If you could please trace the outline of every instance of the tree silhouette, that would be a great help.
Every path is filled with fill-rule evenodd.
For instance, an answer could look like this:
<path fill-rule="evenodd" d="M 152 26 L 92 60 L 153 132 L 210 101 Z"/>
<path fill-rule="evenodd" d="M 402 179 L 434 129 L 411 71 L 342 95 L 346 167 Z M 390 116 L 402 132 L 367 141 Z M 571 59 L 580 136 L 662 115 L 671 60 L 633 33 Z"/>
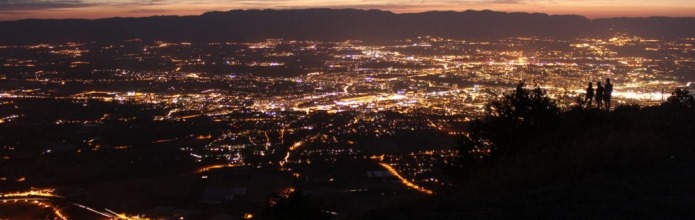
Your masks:
<path fill-rule="evenodd" d="M 560 111 L 555 102 L 547 96 L 546 91 L 539 87 L 531 89 L 527 88 L 525 82 L 521 81 L 517 86 L 513 92 L 503 95 L 503 97 L 491 101 L 485 107 L 486 113 L 484 117 L 473 122 L 468 133 L 465 137 L 462 144 L 461 155 L 464 161 L 470 161 L 470 159 L 478 159 L 513 153 L 523 149 L 526 144 L 530 139 L 529 136 L 533 134 L 539 128 L 546 125 L 551 121 L 556 118 Z"/>
<path fill-rule="evenodd" d="M 671 96 L 667 99 L 666 104 L 674 105 L 679 106 L 683 106 L 689 108 L 695 108 L 695 98 L 690 92 L 687 88 L 678 88 L 672 92 Z"/>

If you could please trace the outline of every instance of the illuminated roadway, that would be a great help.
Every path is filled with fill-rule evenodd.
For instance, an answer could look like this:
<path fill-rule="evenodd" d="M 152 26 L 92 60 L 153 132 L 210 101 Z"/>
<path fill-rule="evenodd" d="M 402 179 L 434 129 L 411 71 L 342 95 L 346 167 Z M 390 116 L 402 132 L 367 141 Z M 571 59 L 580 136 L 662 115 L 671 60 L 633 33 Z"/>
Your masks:
<path fill-rule="evenodd" d="M 33 204 L 35 204 L 41 207 L 53 209 L 54 214 L 60 219 L 64 220 L 68 219 L 61 211 L 58 207 L 52 205 L 50 202 L 61 200 L 106 218 L 123 220 L 138 219 L 142 219 L 135 217 L 129 217 L 125 214 L 119 214 L 105 208 L 106 212 L 99 211 L 90 207 L 70 201 L 59 195 L 53 193 L 55 189 L 41 189 L 39 190 L 32 190 L 24 192 L 20 192 L 0 193 L 0 202 L 4 204 L 14 202 L 12 203 L 23 202 Z"/>
<path fill-rule="evenodd" d="M 373 155 L 375 156 L 370 157 L 371 159 L 376 160 L 377 160 L 379 165 L 385 169 L 392 175 L 399 179 L 403 185 L 407 186 L 409 188 L 416 190 L 416 191 L 430 195 L 434 194 L 435 193 L 431 190 L 427 189 L 412 182 L 404 177 L 399 173 L 398 173 L 396 169 L 390 165 L 386 163 L 382 162 L 384 157 L 383 155 L 379 156 Z"/>

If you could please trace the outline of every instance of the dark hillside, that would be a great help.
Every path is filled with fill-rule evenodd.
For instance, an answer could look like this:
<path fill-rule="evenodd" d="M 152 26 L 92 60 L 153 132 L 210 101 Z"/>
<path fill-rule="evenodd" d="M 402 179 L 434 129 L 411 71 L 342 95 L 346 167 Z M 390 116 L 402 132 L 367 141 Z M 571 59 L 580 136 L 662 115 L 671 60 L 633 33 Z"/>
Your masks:
<path fill-rule="evenodd" d="M 693 219 L 695 214 L 695 163 L 695 110 L 679 106 L 665 105 L 640 109 L 636 107 L 620 107 L 613 112 L 577 110 L 561 113 L 553 125 L 539 129 L 530 136 L 531 142 L 520 153 L 502 156 L 467 174 L 459 173 L 460 183 L 450 191 L 441 193 L 423 205 L 419 203 L 387 210 L 376 211 L 368 215 L 369 219 L 534 219 L 542 218 L 558 219 Z"/>

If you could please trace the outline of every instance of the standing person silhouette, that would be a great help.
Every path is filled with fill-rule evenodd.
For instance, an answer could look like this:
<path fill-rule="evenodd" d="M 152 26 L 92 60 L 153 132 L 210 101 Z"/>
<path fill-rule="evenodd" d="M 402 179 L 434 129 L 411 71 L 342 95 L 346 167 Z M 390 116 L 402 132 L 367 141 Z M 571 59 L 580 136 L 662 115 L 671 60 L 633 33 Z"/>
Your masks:
<path fill-rule="evenodd" d="M 589 82 L 587 89 L 586 87 L 586 92 L 585 103 L 587 103 L 587 104 L 586 108 L 589 109 L 591 108 L 591 105 L 593 101 L 594 95 L 594 90 L 591 82 Z"/>
<path fill-rule="evenodd" d="M 605 88 L 602 86 L 600 81 L 598 81 L 596 91 L 595 98 L 597 106 L 598 109 L 602 109 L 603 105 L 602 104 L 604 97 Z"/>
<path fill-rule="evenodd" d="M 613 90 L 613 85 L 610 81 L 610 78 L 606 78 L 606 80 L 604 88 L 605 88 L 604 95 L 603 99 L 605 104 L 605 108 L 606 110 L 610 110 L 611 102 L 611 98 Z"/>

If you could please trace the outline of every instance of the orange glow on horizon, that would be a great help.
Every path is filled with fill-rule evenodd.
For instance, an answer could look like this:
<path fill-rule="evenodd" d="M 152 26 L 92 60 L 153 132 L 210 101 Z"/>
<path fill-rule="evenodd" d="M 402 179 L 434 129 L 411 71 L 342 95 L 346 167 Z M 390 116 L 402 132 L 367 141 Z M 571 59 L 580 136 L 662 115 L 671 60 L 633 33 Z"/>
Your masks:
<path fill-rule="evenodd" d="M 125 5 L 119 5 L 103 3 L 85 4 L 81 6 L 34 9 L 2 9 L 4 4 L 0 3 L 0 20 L 14 20 L 32 18 L 53 18 L 57 19 L 68 18 L 93 19 L 115 17 L 143 17 L 161 15 L 198 15 L 211 11 L 227 11 L 237 9 L 267 9 L 338 8 L 376 9 L 390 11 L 397 13 L 413 13 L 429 11 L 454 11 L 477 10 L 490 10 L 508 12 L 535 12 L 551 14 L 573 14 L 585 16 L 589 18 L 626 17 L 669 16 L 678 17 L 695 17 L 695 2 L 683 0 L 668 0 L 656 2 L 636 2 L 625 0 L 610 1 L 610 2 L 592 0 L 582 1 L 562 1 L 564 2 L 530 0 L 526 1 L 510 1 L 506 3 L 496 3 L 492 1 L 461 2 L 455 1 L 411 1 L 389 0 L 348 1 L 340 0 L 321 1 L 311 0 L 301 0 L 281 1 L 277 0 L 261 1 L 238 2 L 207 0 L 195 2 L 177 1 L 165 1 L 165 3 L 155 4 L 132 3 Z M 83 0 L 84 3 L 89 3 L 93 0 Z"/>

